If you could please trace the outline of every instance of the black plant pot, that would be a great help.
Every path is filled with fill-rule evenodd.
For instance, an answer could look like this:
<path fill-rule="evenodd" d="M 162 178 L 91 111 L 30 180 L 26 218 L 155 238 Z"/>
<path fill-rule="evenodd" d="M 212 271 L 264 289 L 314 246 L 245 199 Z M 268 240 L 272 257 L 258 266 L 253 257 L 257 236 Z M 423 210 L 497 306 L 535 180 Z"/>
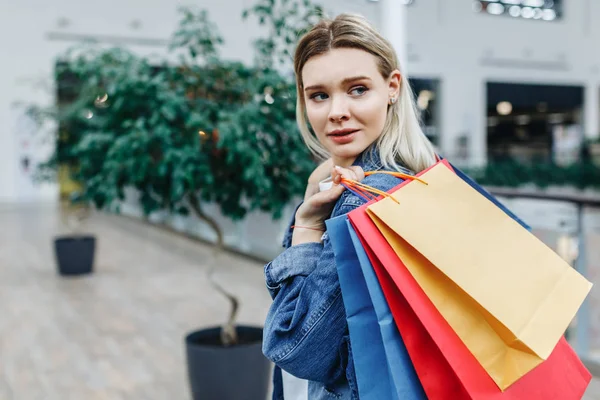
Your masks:
<path fill-rule="evenodd" d="M 73 276 L 86 274 L 90 274 L 93 270 L 93 266 L 96 242 L 95 236 L 77 236 L 65 236 L 54 239 L 55 255 L 59 274 L 65 276 Z"/>
<path fill-rule="evenodd" d="M 254 327 L 238 326 L 237 330 L 239 342 L 236 346 L 225 347 L 221 344 L 220 337 L 221 328 L 213 328 L 192 332 L 185 337 L 188 377 L 193 400 L 267 400 L 271 371 L 271 364 L 262 353 L 262 328 Z"/>

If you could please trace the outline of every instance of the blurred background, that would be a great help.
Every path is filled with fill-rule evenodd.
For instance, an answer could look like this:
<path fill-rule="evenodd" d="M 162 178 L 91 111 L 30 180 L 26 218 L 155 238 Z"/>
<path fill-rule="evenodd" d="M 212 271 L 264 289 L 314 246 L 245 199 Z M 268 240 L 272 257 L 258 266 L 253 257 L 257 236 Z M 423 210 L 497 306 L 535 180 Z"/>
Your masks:
<path fill-rule="evenodd" d="M 0 0 L 0 252 L 0 399 L 188 399 L 194 390 L 210 391 L 207 385 L 249 379 L 260 383 L 255 391 L 268 390 L 268 364 L 260 359 L 260 328 L 271 301 L 264 285 L 262 265 L 280 252 L 282 236 L 315 163 L 303 145 L 295 123 L 295 89 L 291 55 L 298 36 L 321 16 L 349 12 L 364 15 L 394 44 L 417 101 L 425 132 L 441 153 L 491 191 L 533 228 L 533 232 L 594 283 L 600 283 L 600 52 L 594 50 L 600 40 L 600 3 L 590 0 L 320 0 L 238 0 L 178 2 L 164 0 L 78 1 Z M 212 354 L 196 335 L 222 325 L 248 327 L 232 344 L 254 344 L 253 361 L 267 372 L 246 371 L 226 380 L 206 373 L 232 354 Z M 600 373 L 600 293 L 595 286 L 566 335 L 591 372 Z M 595 379 L 585 398 L 600 398 L 600 386 Z M 239 399 L 255 399 L 249 388 Z"/>

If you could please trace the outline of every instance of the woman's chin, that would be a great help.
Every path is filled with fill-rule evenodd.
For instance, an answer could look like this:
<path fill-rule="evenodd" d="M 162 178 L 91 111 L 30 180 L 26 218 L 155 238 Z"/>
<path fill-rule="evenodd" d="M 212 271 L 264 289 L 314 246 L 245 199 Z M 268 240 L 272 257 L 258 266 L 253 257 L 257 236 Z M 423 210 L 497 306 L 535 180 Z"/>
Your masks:
<path fill-rule="evenodd" d="M 361 147 L 353 146 L 337 146 L 332 149 L 328 149 L 330 153 L 334 159 L 345 160 L 350 160 L 354 161 L 365 149 Z"/>

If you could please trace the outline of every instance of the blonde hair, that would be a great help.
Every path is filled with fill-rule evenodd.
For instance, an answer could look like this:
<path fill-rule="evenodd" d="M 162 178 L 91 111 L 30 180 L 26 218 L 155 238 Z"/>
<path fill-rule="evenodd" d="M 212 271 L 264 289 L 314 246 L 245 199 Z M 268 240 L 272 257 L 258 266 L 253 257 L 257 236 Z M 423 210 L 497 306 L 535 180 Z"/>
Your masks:
<path fill-rule="evenodd" d="M 324 19 L 315 25 L 300 39 L 295 52 L 294 62 L 297 90 L 297 101 L 296 118 L 303 139 L 308 147 L 317 157 L 325 159 L 330 156 L 327 151 L 310 131 L 306 116 L 306 106 L 303 94 L 302 69 L 307 61 L 311 58 L 337 48 L 353 48 L 363 50 L 377 57 L 379 71 L 386 80 L 394 70 L 400 69 L 397 56 L 391 44 L 384 38 L 362 17 L 349 14 L 341 14 L 332 20 Z M 382 164 L 387 168 L 398 170 L 404 167 L 417 173 L 433 165 L 437 161 L 433 146 L 422 131 L 413 94 L 407 79 L 403 75 L 398 101 L 388 107 L 387 118 L 381 135 L 375 143 L 375 149 L 379 152 Z"/>

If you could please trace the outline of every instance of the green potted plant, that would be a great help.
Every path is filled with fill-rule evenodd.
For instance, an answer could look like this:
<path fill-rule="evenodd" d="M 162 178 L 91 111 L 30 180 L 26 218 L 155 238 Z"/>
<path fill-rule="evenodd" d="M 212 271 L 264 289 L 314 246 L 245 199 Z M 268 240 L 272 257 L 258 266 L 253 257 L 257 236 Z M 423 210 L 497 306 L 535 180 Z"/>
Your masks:
<path fill-rule="evenodd" d="M 77 146 L 83 137 L 79 134 L 88 123 L 87 119 L 89 110 L 81 110 L 76 107 L 71 107 L 71 102 L 76 102 L 78 97 L 77 89 L 73 79 L 73 74 L 65 73 L 65 69 L 59 64 L 55 71 L 54 79 L 57 84 L 57 102 L 55 106 L 49 107 L 43 107 L 35 104 L 26 106 L 26 113 L 33 121 L 37 122 L 41 132 L 49 132 L 43 124 L 49 120 L 57 123 L 56 130 L 50 130 L 54 144 L 54 151 L 50 158 L 37 166 L 34 177 L 38 181 L 58 181 L 59 186 L 61 222 L 67 233 L 59 234 L 52 239 L 57 271 L 59 275 L 67 277 L 92 274 L 96 248 L 96 236 L 82 231 L 82 227 L 90 212 L 89 204 L 82 196 L 82 184 L 75 175 L 80 164 L 78 157 Z M 100 163 L 100 158 L 90 159 L 87 163 Z"/>
<path fill-rule="evenodd" d="M 47 174 L 56 171 L 57 166 L 68 164 L 75 180 L 82 185 L 79 200 L 99 208 L 118 211 L 127 190 L 133 188 L 138 192 L 141 206 L 146 216 L 158 211 L 195 217 L 212 228 L 216 235 L 215 249 L 223 249 L 223 235 L 218 223 L 203 209 L 206 203 L 216 203 L 224 216 L 238 220 L 254 209 L 269 212 L 276 218 L 293 197 L 302 195 L 307 178 L 315 165 L 303 143 L 295 123 L 295 86 L 292 78 L 281 73 L 281 63 L 249 65 L 220 59 L 218 50 L 223 41 L 205 11 L 184 8 L 170 47 L 180 55 L 179 63 L 155 62 L 120 48 L 107 49 L 87 45 L 75 48 L 63 55 L 57 65 L 57 76 L 68 74 L 77 85 L 77 96 L 59 113 L 46 114 L 58 120 L 60 126 L 68 127 L 68 135 L 58 136 L 55 154 L 43 171 Z M 235 295 L 222 288 L 212 277 L 217 265 L 209 273 L 213 287 L 230 301 L 230 313 L 223 326 L 198 329 L 186 335 L 185 340 L 190 386 L 194 399 L 265 398 L 271 365 L 262 354 L 262 328 L 258 326 L 239 326 L 235 319 L 239 303 Z M 272 26 L 278 36 L 257 41 L 257 60 L 276 59 L 285 63 L 290 49 L 281 50 L 278 43 L 291 44 L 291 36 L 297 33 L 297 27 L 283 23 L 287 15 L 301 21 L 308 3 L 303 5 L 294 2 L 265 0 L 246 12 L 245 17 L 256 15 L 260 23 Z M 313 7 L 308 15 L 314 15 L 319 10 Z"/>

